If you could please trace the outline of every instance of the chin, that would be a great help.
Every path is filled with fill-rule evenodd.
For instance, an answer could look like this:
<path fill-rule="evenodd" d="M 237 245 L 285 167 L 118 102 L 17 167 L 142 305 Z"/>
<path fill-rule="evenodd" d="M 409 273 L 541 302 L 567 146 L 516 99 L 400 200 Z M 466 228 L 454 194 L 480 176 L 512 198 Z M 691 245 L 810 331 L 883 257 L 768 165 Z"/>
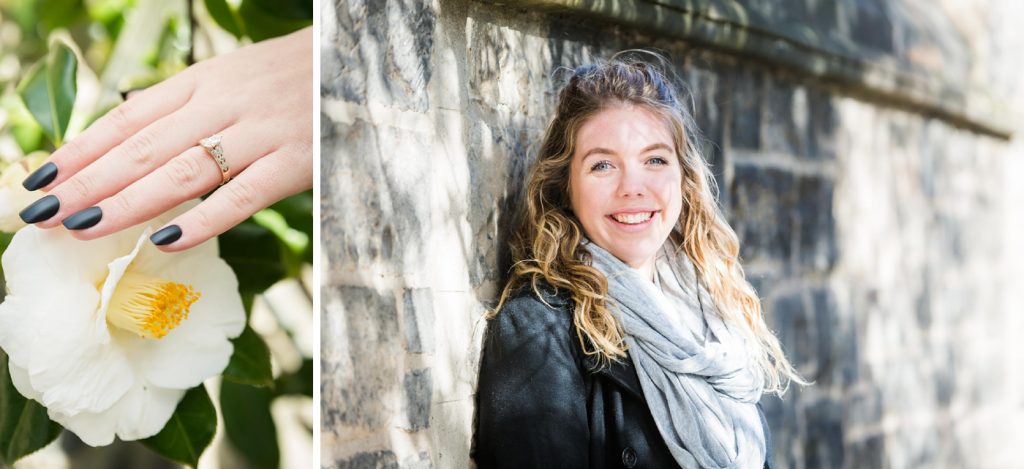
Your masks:
<path fill-rule="evenodd" d="M 629 249 L 607 250 L 614 256 L 632 268 L 637 268 L 655 256 L 658 250 L 647 250 L 639 251 L 632 245 Z"/>

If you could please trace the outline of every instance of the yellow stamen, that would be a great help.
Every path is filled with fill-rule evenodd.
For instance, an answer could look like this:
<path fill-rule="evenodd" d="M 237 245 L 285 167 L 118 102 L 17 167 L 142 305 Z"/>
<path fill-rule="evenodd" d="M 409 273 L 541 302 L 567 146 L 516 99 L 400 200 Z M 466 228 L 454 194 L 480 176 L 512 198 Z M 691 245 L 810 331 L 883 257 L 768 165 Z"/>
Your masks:
<path fill-rule="evenodd" d="M 107 321 L 115 326 L 138 334 L 143 337 L 158 339 L 163 337 L 188 317 L 190 306 L 202 296 L 190 285 L 168 281 L 164 279 L 126 272 L 119 282 L 111 299 L 110 306 L 107 312 Z"/>

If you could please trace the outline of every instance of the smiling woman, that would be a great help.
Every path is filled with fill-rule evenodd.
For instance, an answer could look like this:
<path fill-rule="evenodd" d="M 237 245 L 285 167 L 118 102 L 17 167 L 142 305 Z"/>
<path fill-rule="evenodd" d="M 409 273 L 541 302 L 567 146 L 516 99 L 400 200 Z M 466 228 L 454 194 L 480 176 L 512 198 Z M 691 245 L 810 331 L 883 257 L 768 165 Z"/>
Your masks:
<path fill-rule="evenodd" d="M 573 212 L 591 241 L 604 248 L 631 267 L 641 270 L 649 278 L 653 277 L 654 256 L 676 224 L 682 209 L 680 163 L 672 144 L 672 134 L 661 118 L 643 107 L 625 104 L 600 112 L 581 126 L 577 136 L 577 145 L 570 167 L 570 195 Z"/>
<path fill-rule="evenodd" d="M 695 142 L 694 120 L 680 103 L 673 87 L 657 67 L 641 61 L 614 59 L 607 63 L 578 67 L 563 90 L 528 183 L 522 222 L 512 241 L 514 268 L 486 333 L 480 371 L 474 457 L 479 467 L 682 467 L 755 468 L 769 465 L 770 435 L 758 402 L 764 392 L 782 393 L 789 380 L 801 382 L 763 321 L 759 301 L 738 263 L 738 240 L 717 205 L 712 178 Z"/>

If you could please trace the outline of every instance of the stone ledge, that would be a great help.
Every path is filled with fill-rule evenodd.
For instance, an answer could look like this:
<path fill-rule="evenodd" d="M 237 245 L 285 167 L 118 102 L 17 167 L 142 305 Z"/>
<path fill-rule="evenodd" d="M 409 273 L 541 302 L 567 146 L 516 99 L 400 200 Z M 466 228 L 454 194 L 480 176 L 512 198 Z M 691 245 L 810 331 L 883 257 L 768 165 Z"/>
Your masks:
<path fill-rule="evenodd" d="M 848 89 L 853 94 L 941 119 L 976 132 L 1006 139 L 1011 138 L 1013 125 L 1010 112 L 990 90 L 973 86 L 968 79 L 971 65 L 968 48 L 941 12 L 915 0 L 904 0 L 896 6 L 858 2 L 849 13 L 837 11 L 837 2 L 820 2 L 820 6 L 794 11 L 795 2 L 781 9 L 778 2 L 759 3 L 743 0 L 482 0 L 486 3 L 588 16 L 652 34 L 682 39 L 731 55 L 761 62 Z M 935 13 L 926 18 L 918 18 L 920 11 Z"/>

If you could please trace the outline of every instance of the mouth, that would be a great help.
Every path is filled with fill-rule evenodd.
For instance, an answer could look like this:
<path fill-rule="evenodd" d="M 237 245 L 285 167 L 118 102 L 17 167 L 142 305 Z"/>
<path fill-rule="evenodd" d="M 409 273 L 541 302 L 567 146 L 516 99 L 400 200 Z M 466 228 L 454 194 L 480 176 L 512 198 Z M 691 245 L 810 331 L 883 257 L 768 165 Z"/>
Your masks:
<path fill-rule="evenodd" d="M 615 213 L 607 216 L 618 223 L 626 225 L 641 225 L 649 222 L 657 211 L 643 211 L 645 212 Z"/>

